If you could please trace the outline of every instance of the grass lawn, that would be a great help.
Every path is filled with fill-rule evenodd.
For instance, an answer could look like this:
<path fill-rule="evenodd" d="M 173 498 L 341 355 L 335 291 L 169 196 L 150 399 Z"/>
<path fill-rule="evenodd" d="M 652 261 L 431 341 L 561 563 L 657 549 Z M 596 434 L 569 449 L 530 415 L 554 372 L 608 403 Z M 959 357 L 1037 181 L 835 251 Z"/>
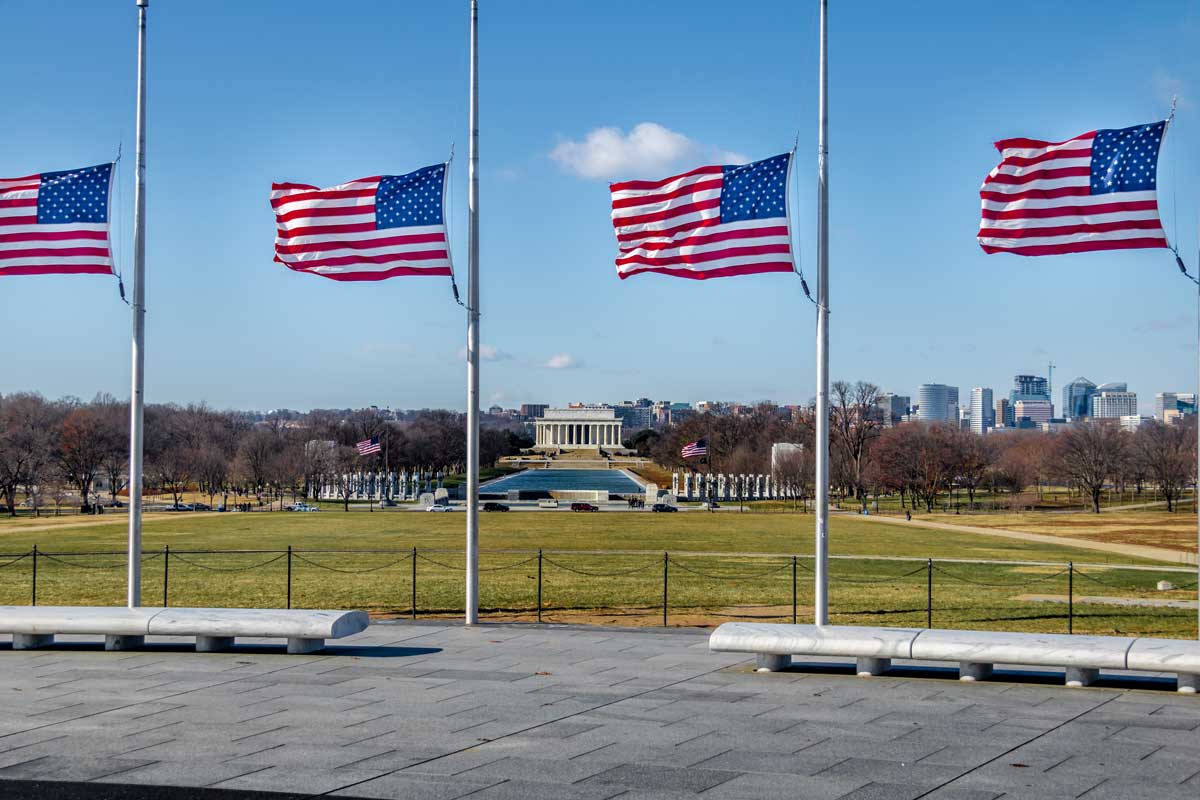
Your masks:
<path fill-rule="evenodd" d="M 664 551 L 670 551 L 668 601 L 671 623 L 711 624 L 733 618 L 792 618 L 792 555 L 812 554 L 812 516 L 783 514 L 519 513 L 481 515 L 481 604 L 489 617 L 529 619 L 537 605 L 538 565 L 534 554 L 496 551 L 547 549 L 542 565 L 543 619 L 661 623 Z M 452 614 L 462 608 L 462 514 L 327 512 L 316 514 L 149 514 L 145 524 L 144 603 L 162 603 L 164 561 L 160 550 L 298 548 L 292 562 L 292 599 L 297 607 L 363 607 L 382 614 L 408 614 L 413 600 L 412 563 L 409 553 L 343 554 L 311 552 L 318 549 L 373 548 L 405 551 L 417 546 L 417 606 L 420 614 Z M 900 556 L 935 559 L 933 621 L 939 627 L 1065 631 L 1067 577 L 1062 567 L 952 563 L 948 559 L 1104 562 L 1102 553 L 961 533 L 921 529 L 918 522 L 883 525 L 846 517 L 831 518 L 831 552 L 840 556 Z M 925 625 L 928 566 L 923 562 L 843 558 L 831 562 L 831 610 L 835 623 Z M 169 598 L 171 605 L 281 606 L 287 594 L 287 559 L 279 554 L 173 554 L 169 562 Z M 41 556 L 38 561 L 39 604 L 119 604 L 123 602 L 123 558 L 114 556 Z M 124 516 L 106 520 L 19 520 L 0 526 L 0 552 L 20 554 L 36 543 L 44 553 L 123 549 L 127 524 Z M 1195 610 L 1085 605 L 1076 603 L 1075 632 L 1195 636 Z M 1076 571 L 1075 595 L 1193 599 L 1194 576 L 1182 573 L 1122 570 L 1115 564 Z M 0 560 L 0 605 L 30 602 L 32 562 Z M 803 620 L 812 601 L 811 560 L 801 557 L 796 562 L 796 607 Z M 1170 579 L 1181 591 L 1155 592 L 1154 583 Z M 1028 595 L 1063 596 L 1063 602 L 1033 602 Z"/>

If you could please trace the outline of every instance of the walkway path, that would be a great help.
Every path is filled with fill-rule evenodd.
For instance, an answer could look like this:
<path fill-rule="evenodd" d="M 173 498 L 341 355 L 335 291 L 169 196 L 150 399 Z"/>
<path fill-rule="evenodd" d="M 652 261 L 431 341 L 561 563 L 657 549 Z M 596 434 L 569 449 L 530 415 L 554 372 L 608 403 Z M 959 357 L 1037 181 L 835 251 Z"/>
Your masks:
<path fill-rule="evenodd" d="M 861 520 L 892 525 L 909 525 L 928 529 L 943 530 L 991 536 L 1083 549 L 1187 565 L 1196 565 L 1196 554 L 1152 546 L 1097 541 L 1084 538 L 1038 534 L 1008 529 L 992 528 L 939 522 L 921 518 L 906 522 L 895 517 L 864 516 L 845 514 Z"/>

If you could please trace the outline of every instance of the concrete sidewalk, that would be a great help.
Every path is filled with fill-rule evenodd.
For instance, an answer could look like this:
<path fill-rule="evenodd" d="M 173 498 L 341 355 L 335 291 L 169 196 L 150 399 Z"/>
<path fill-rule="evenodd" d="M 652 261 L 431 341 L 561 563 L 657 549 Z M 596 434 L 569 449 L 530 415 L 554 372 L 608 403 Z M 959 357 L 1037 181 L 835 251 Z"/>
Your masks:
<path fill-rule="evenodd" d="M 1052 800 L 1057 798 L 1191 800 L 1200 795 L 1200 698 L 1175 695 L 1170 682 L 1146 677 L 1074 691 L 1053 684 L 1062 677 L 1015 671 L 981 684 L 959 684 L 952 670 L 909 669 L 894 677 L 856 679 L 848 666 L 801 664 L 791 672 L 758 675 L 740 655 L 708 653 L 706 631 L 518 625 L 478 626 L 399 622 L 379 624 L 317 656 L 286 656 L 278 647 L 248 646 L 227 654 L 196 654 L 177 644 L 135 653 L 104 653 L 95 641 L 43 651 L 12 651 L 0 643 L 0 779 L 64 782 L 62 797 L 148 797 L 133 785 L 194 787 L 374 798 L 732 798 L 907 798 Z M 92 786 L 122 785 L 126 793 L 88 794 Z M 168 796 L 204 798 L 203 791 Z"/>

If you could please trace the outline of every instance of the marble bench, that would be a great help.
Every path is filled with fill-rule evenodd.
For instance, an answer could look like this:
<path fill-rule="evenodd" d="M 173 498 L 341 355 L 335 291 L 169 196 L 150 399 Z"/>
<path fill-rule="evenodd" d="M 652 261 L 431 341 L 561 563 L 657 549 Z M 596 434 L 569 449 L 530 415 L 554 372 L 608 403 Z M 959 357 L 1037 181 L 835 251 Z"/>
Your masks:
<path fill-rule="evenodd" d="M 711 651 L 756 654 L 758 671 L 778 671 L 790 665 L 792 655 L 855 658 L 859 676 L 879 675 L 890 668 L 892 659 L 958 662 L 961 681 L 983 680 L 991 675 L 994 663 L 1064 668 L 1067 687 L 1087 686 L 1096 680 L 1101 669 L 1131 670 L 1176 673 L 1178 692 L 1195 694 L 1200 686 L 1200 641 L 1102 636 L 846 626 L 828 626 L 733 622 L 720 625 L 710 636 L 709 645 Z"/>
<path fill-rule="evenodd" d="M 123 607 L 0 606 L 0 634 L 13 634 L 13 649 L 32 649 L 51 645 L 58 634 L 104 635 L 107 650 L 127 650 L 142 647 L 146 635 L 194 637 L 197 652 L 214 652 L 231 648 L 236 637 L 283 638 L 287 640 L 287 652 L 294 654 L 312 653 L 324 648 L 326 639 L 337 639 L 365 630 L 370 621 L 363 611 L 316 610 Z"/>

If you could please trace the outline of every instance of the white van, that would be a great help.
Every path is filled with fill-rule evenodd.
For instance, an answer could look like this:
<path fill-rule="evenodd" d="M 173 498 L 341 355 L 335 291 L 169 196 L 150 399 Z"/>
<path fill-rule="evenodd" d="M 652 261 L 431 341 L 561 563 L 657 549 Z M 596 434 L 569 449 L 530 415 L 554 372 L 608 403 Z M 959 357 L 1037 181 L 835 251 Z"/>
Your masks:
<path fill-rule="evenodd" d="M 559 504 L 557 499 L 542 499 L 538 501 L 538 508 L 551 509 L 558 508 Z"/>

